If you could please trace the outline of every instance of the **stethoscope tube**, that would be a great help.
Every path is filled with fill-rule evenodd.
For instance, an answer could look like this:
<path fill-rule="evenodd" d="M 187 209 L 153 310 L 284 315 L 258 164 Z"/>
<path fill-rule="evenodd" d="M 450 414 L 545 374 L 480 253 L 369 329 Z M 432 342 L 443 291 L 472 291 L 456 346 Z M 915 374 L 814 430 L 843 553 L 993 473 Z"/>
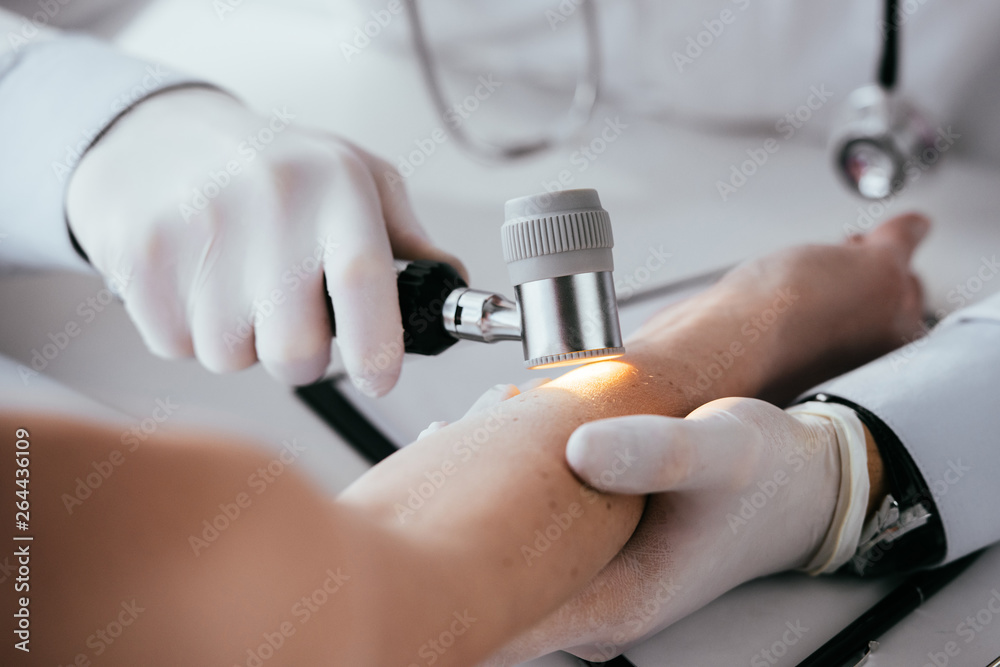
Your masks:
<path fill-rule="evenodd" d="M 891 91 L 895 88 L 898 76 L 899 48 L 899 25 L 898 4 L 897 0 L 886 0 L 884 21 L 886 26 L 883 41 L 883 49 L 877 73 L 879 85 L 886 91 Z"/>
<path fill-rule="evenodd" d="M 898 82 L 900 58 L 900 28 L 898 0 L 885 0 L 882 48 L 876 72 L 876 83 L 853 93 L 849 98 L 845 117 L 830 140 L 836 168 L 851 189 L 866 198 L 881 199 L 899 191 L 905 184 L 907 165 L 922 161 L 929 142 L 933 137 L 926 122 L 913 106 L 897 99 L 894 92 Z M 536 154 L 565 143 L 581 133 L 592 120 L 601 89 L 601 47 L 595 0 L 580 0 L 579 8 L 583 17 L 587 46 L 586 62 L 579 72 L 574 95 L 564 121 L 546 136 L 537 139 L 505 144 L 494 143 L 476 136 L 458 124 L 443 122 L 443 130 L 462 150 L 487 162 L 504 162 Z M 428 42 L 421 12 L 416 0 L 403 0 L 418 63 L 435 111 L 443 120 L 451 108 L 445 97 L 440 72 Z"/>
<path fill-rule="evenodd" d="M 506 145 L 495 144 L 477 137 L 466 131 L 463 127 L 448 123 L 443 124 L 444 129 L 456 144 L 471 154 L 491 162 L 507 161 L 532 155 L 562 144 L 576 136 L 590 123 L 598 100 L 601 84 L 601 48 L 594 0 L 581 0 L 580 9 L 583 17 L 588 47 L 586 63 L 579 73 L 573 98 L 564 124 L 549 135 L 539 139 Z M 416 0 L 404 0 L 403 5 L 407 13 L 414 48 L 420 68 L 433 104 L 438 115 L 444 118 L 449 109 L 443 90 L 440 75 L 426 37 L 421 13 Z"/>

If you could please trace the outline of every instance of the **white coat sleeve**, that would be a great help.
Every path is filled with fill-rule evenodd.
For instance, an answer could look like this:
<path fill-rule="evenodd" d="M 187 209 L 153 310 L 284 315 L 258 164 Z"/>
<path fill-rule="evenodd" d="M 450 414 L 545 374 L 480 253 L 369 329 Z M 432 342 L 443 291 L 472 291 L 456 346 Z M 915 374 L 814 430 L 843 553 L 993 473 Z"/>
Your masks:
<path fill-rule="evenodd" d="M 980 303 L 950 315 L 926 336 L 867 365 L 815 388 L 809 395 L 820 393 L 855 403 L 877 416 L 893 431 L 918 468 L 932 496 L 944 528 L 946 551 L 944 564 L 1000 540 L 1000 388 L 1000 293 Z"/>
<path fill-rule="evenodd" d="M 191 78 L 127 56 L 95 39 L 48 30 L 23 33 L 24 20 L 0 9 L 0 34 L 5 35 L 0 51 L 0 269 L 15 266 L 73 269 L 89 268 L 73 248 L 64 213 L 65 191 L 74 167 L 95 139 L 123 112 L 141 100 L 168 88 L 201 83 Z"/>

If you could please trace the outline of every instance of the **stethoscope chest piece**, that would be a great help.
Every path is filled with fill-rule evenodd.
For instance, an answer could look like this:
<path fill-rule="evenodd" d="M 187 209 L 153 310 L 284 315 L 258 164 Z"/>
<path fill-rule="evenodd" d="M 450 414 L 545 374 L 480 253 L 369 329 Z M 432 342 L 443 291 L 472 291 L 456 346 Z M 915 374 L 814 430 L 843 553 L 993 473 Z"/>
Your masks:
<path fill-rule="evenodd" d="M 836 169 L 850 188 L 867 199 L 882 199 L 900 192 L 909 178 L 926 170 L 939 160 L 941 152 L 935 146 L 936 133 L 925 118 L 911 103 L 876 84 L 854 90 L 847 100 L 830 141 Z"/>

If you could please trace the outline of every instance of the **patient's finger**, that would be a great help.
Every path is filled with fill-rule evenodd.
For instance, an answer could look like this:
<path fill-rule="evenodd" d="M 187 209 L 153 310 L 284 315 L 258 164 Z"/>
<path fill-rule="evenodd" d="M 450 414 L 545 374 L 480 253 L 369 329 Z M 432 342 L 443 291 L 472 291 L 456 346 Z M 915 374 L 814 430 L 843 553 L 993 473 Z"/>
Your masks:
<path fill-rule="evenodd" d="M 916 213 L 909 213 L 894 218 L 880 225 L 861 239 L 861 245 L 887 245 L 892 247 L 900 253 L 900 258 L 904 263 L 908 263 L 914 251 L 927 234 L 930 228 L 930 221 L 923 215 Z"/>
<path fill-rule="evenodd" d="M 474 402 L 464 416 L 468 416 L 488 410 L 500 403 L 521 393 L 515 385 L 511 384 L 497 384 L 489 389 Z"/>

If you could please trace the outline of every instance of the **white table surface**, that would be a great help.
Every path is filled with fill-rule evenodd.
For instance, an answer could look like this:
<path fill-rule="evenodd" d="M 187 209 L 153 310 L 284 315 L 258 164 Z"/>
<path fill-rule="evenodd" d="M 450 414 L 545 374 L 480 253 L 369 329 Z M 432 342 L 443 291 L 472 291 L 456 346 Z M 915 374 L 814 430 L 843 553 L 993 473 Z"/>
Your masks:
<path fill-rule="evenodd" d="M 502 166 L 478 164 L 445 141 L 406 182 L 418 213 L 435 238 L 467 262 L 476 288 L 510 292 L 498 241 L 504 200 L 537 191 L 568 169 L 572 187 L 596 187 L 615 224 L 616 277 L 633 276 L 656 248 L 672 255 L 644 284 L 652 287 L 791 244 L 839 239 L 869 205 L 847 193 L 833 177 L 824 145 L 809 131 L 780 143 L 780 150 L 725 203 L 719 198 L 715 184 L 770 134 L 712 134 L 647 120 L 607 105 L 599 109 L 593 130 L 580 144 L 596 136 L 607 117 L 627 124 L 618 139 L 582 173 L 570 158 L 576 146 L 560 148 L 538 159 Z M 220 21 L 209 3 L 192 0 L 156 1 L 118 40 L 128 50 L 219 82 L 262 111 L 286 106 L 300 122 L 339 132 L 394 161 L 440 125 L 429 105 L 415 65 L 388 34 L 348 64 L 337 46 L 355 25 L 320 0 L 254 0 Z M 290 394 L 258 368 L 227 376 L 213 376 L 193 362 L 164 362 L 147 353 L 121 307 L 114 305 L 85 323 L 76 307 L 104 287 L 97 279 L 55 275 L 16 275 L 0 281 L 0 352 L 23 363 L 69 321 L 79 322 L 83 333 L 45 369 L 51 377 L 137 419 L 149 414 L 157 398 L 170 397 L 182 406 L 177 421 L 243 432 L 270 448 L 292 437 L 308 445 L 300 467 L 333 494 L 363 472 L 367 464 Z M 923 210 L 936 221 L 935 232 L 915 258 L 933 309 L 948 307 L 947 293 L 974 275 L 984 257 L 999 252 L 1000 168 L 962 160 L 961 139 L 941 169 L 925 176 L 875 220 L 911 209 Z M 430 420 L 456 418 L 475 395 L 498 382 L 527 380 L 518 343 L 492 346 L 462 343 L 438 358 L 407 358 L 400 386 L 389 398 L 365 406 L 399 439 L 410 438 Z M 717 664 L 705 652 L 726 644 L 767 643 L 763 618 L 736 622 L 732 610 L 759 586 L 768 589 L 767 599 L 801 599 L 802 586 L 818 586 L 834 597 L 846 595 L 840 614 L 848 619 L 878 596 L 885 584 L 832 586 L 792 577 L 742 588 L 670 629 L 645 649 L 652 664 Z M 557 114 L 561 101 L 542 98 L 508 81 L 469 121 L 522 127 L 512 102 L 530 95 L 539 107 Z M 899 640 L 888 636 L 881 655 L 917 655 L 937 648 L 946 633 L 926 631 L 922 629 Z M 999 622 L 977 637 L 978 646 L 1000 643 Z M 623 330 L 636 326 L 651 306 L 623 314 Z M 949 617 L 921 615 L 927 627 L 955 627 Z M 776 602 L 770 619 L 781 624 L 795 611 Z M 719 622 L 728 630 L 707 635 L 684 630 Z M 549 656 L 534 665 L 575 664 L 566 656 Z M 988 568 L 1000 587 L 1000 558 L 976 567 Z M 825 641 L 817 633 L 808 638 L 810 650 Z M 982 596 L 978 589 L 967 599 L 971 610 Z M 905 664 L 882 656 L 873 665 Z M 980 297 L 997 290 L 999 282 L 985 285 Z"/>

